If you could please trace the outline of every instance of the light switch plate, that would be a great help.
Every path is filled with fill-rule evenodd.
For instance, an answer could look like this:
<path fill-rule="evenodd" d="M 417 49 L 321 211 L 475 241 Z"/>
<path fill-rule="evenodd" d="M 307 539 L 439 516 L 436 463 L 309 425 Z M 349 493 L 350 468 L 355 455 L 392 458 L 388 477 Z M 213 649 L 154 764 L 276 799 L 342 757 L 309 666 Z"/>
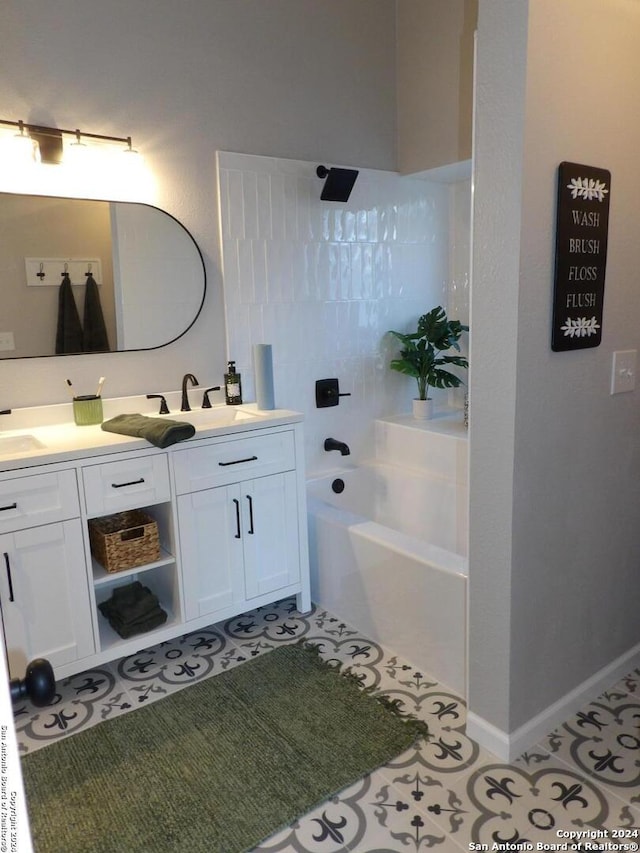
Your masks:
<path fill-rule="evenodd" d="M 637 350 L 614 351 L 613 356 L 611 380 L 611 394 L 633 391 L 636 385 L 636 374 Z"/>

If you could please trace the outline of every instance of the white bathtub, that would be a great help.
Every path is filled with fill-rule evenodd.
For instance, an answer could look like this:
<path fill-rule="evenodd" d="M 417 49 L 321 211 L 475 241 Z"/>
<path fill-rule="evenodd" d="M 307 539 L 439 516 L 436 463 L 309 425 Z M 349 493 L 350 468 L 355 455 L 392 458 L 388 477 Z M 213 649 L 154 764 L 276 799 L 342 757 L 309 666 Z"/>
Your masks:
<path fill-rule="evenodd" d="M 460 694 L 465 694 L 466 652 L 466 479 L 440 469 L 435 475 L 423 469 L 373 462 L 308 481 L 308 499 L 312 592 L 313 601 L 356 627 L 372 639 L 389 648 Z M 337 495 L 331 488 L 335 478 L 344 481 L 344 491 Z"/>

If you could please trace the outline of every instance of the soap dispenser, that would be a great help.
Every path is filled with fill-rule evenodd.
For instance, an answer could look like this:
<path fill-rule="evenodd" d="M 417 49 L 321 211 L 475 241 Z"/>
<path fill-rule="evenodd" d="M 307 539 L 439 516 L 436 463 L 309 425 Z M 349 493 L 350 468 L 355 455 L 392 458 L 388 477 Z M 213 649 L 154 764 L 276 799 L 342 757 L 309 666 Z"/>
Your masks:
<path fill-rule="evenodd" d="M 225 397 L 227 405 L 238 405 L 242 403 L 241 375 L 236 372 L 235 362 L 231 360 L 228 364 L 228 371 L 224 376 Z"/>

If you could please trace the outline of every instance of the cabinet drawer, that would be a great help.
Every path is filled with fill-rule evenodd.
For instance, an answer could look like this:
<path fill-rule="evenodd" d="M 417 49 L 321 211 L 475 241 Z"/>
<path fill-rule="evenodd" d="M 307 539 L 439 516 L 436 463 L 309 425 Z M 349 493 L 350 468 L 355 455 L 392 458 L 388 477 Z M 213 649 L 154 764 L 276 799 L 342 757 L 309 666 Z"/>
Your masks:
<path fill-rule="evenodd" d="M 295 468 L 295 451 L 293 434 L 290 430 L 266 435 L 253 436 L 219 442 L 177 451 L 173 454 L 176 489 L 178 494 L 183 494 L 293 469 Z"/>
<path fill-rule="evenodd" d="M 52 522 L 78 517 L 80 513 L 75 471 L 68 470 L 43 474 L 28 475 L 0 482 L 0 533 L 15 531 Z"/>
<path fill-rule="evenodd" d="M 88 517 L 92 517 L 163 502 L 170 501 L 170 489 L 166 454 L 157 454 L 137 458 L 83 467 L 84 490 Z"/>

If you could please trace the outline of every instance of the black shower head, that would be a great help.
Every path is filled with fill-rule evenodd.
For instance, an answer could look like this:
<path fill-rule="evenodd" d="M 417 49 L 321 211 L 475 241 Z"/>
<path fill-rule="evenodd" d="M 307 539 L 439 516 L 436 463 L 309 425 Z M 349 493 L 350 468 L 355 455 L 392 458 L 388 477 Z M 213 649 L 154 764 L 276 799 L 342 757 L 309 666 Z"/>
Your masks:
<path fill-rule="evenodd" d="M 321 200 L 344 202 L 348 201 L 351 192 L 359 172 L 357 170 L 333 167 L 328 169 L 321 165 L 317 167 L 316 174 L 321 178 L 326 178 L 321 195 Z"/>

